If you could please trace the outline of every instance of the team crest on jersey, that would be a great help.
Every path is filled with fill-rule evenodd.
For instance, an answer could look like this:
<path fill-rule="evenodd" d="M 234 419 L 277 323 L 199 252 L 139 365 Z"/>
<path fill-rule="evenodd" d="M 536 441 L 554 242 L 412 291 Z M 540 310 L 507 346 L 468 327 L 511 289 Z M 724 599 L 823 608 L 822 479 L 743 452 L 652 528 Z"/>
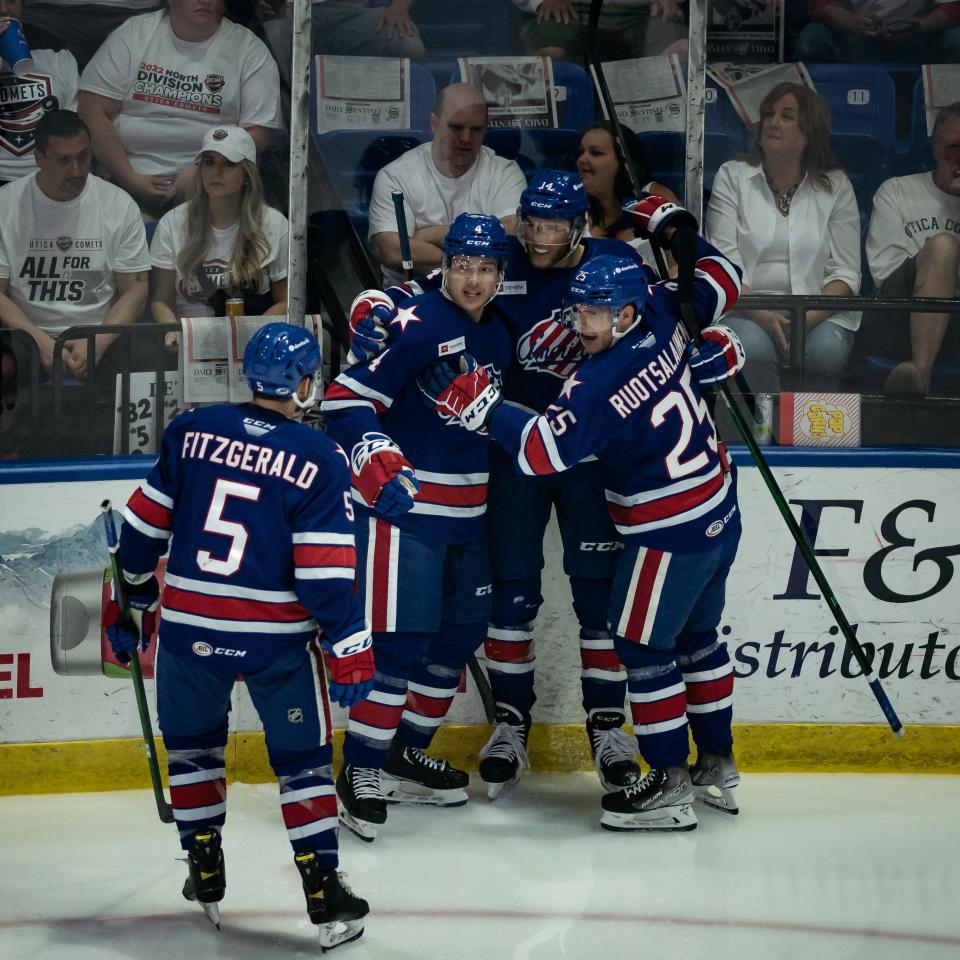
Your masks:
<path fill-rule="evenodd" d="M 0 147 L 17 158 L 29 153 L 35 148 L 34 132 L 38 123 L 47 112 L 59 109 L 59 101 L 52 93 L 50 77 L 35 75 L 18 77 L 11 73 L 0 76 Z"/>
<path fill-rule="evenodd" d="M 225 85 L 225 79 L 222 75 L 216 74 L 208 74 L 204 79 L 204 85 L 213 93 L 219 93 Z"/>
<path fill-rule="evenodd" d="M 546 319 L 541 320 L 523 335 L 517 344 L 517 357 L 524 370 L 554 375 L 559 378 L 566 380 L 584 358 L 584 353 L 578 335 L 563 324 L 561 320 L 562 310 L 556 307 Z"/>

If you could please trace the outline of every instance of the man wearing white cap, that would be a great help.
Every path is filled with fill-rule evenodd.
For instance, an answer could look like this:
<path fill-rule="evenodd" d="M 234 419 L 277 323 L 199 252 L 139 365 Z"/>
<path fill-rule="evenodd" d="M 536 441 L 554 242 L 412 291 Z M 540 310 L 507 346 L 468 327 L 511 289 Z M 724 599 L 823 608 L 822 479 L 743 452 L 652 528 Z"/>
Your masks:
<path fill-rule="evenodd" d="M 158 224 L 152 241 L 151 310 L 155 322 L 168 323 L 187 316 L 222 316 L 226 298 L 242 297 L 245 315 L 283 315 L 286 311 L 287 239 L 288 223 L 282 214 L 264 203 L 260 177 L 256 164 L 256 146 L 250 134 L 238 126 L 218 126 L 207 130 L 195 160 L 199 173 L 188 189 L 187 201 L 165 214 Z"/>

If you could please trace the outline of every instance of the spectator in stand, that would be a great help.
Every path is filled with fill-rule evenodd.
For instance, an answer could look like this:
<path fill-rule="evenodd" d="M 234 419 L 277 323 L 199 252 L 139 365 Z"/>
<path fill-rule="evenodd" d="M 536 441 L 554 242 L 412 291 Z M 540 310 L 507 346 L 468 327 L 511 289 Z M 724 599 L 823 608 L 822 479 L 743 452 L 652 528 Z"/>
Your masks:
<path fill-rule="evenodd" d="M 632 224 L 625 218 L 622 208 L 624 203 L 635 197 L 628 170 L 616 141 L 616 129 L 610 121 L 600 120 L 581 131 L 578 144 L 577 170 L 584 185 L 589 201 L 588 225 L 590 236 L 623 240 L 638 250 L 648 264 L 655 265 L 654 255 L 648 241 L 636 237 Z M 679 204 L 678 198 L 668 187 L 651 179 L 641 142 L 633 131 L 621 125 L 624 144 L 644 192 L 663 197 Z M 673 259 L 668 250 L 664 251 L 671 274 L 675 272 Z"/>
<path fill-rule="evenodd" d="M 145 306 L 150 263 L 142 220 L 132 199 L 117 187 L 89 173 L 93 157 L 89 130 L 75 112 L 63 110 L 47 113 L 35 128 L 37 173 L 12 182 L 0 189 L 0 326 L 25 331 L 36 343 L 43 369 L 49 373 L 53 365 L 55 339 L 70 326 L 127 324 L 135 322 Z M 99 334 L 95 339 L 95 357 L 88 356 L 86 340 L 69 340 L 62 350 L 66 373 L 83 380 L 117 337 Z"/>
<path fill-rule="evenodd" d="M 25 28 L 25 36 L 31 48 L 33 63 L 28 83 L 13 74 L 8 64 L 0 61 L 0 174 L 0 184 L 34 172 L 37 168 L 34 159 L 34 133 L 39 120 L 48 112 L 60 109 L 75 110 L 79 78 L 77 64 L 72 54 L 65 50 L 38 49 L 32 32 Z M 23 23 L 23 0 L 0 0 L 0 36 L 7 31 L 11 17 Z"/>
<path fill-rule="evenodd" d="M 430 118 L 433 141 L 415 147 L 381 169 L 375 178 L 369 212 L 369 236 L 382 267 L 385 284 L 402 281 L 400 244 L 392 193 L 402 191 L 415 274 L 426 273 L 441 265 L 441 243 L 453 219 L 461 213 L 479 213 L 499 218 L 509 234 L 515 230 L 517 204 L 527 181 L 516 162 L 499 157 L 491 149 L 482 145 L 487 129 L 487 108 L 479 89 L 460 82 L 441 89 Z"/>
<path fill-rule="evenodd" d="M 224 316 L 227 297 L 243 297 L 245 315 L 286 315 L 288 221 L 282 214 L 264 203 L 254 141 L 244 129 L 235 127 L 215 127 L 207 132 L 196 160 L 200 175 L 193 181 L 187 201 L 162 216 L 152 240 L 151 313 L 157 323 L 172 323 L 185 316 Z M 168 348 L 177 346 L 177 334 L 171 333 L 166 338 Z"/>
<path fill-rule="evenodd" d="M 955 0 L 810 0 L 811 21 L 801 31 L 795 47 L 796 58 L 804 61 L 851 63 L 877 61 L 905 61 L 915 63 L 960 63 L 960 3 Z"/>
<path fill-rule="evenodd" d="M 706 237 L 726 256 L 743 267 L 743 294 L 855 296 L 860 286 L 860 219 L 850 179 L 839 169 L 830 147 L 829 110 L 813 91 L 800 84 L 782 83 L 775 86 L 761 101 L 758 140 L 746 158 L 723 163 L 716 175 L 706 216 Z M 724 320 L 740 337 L 747 357 L 745 375 L 754 393 L 774 393 L 780 390 L 779 363 L 789 356 L 790 318 L 774 310 L 749 310 L 730 315 Z M 860 314 L 822 310 L 807 312 L 805 365 L 808 387 L 833 390 L 847 362 Z"/>
<path fill-rule="evenodd" d="M 81 70 L 85 67 L 107 35 L 135 14 L 157 10 L 163 6 L 162 0 L 100 0 L 94 3 L 87 0 L 42 0 L 28 5 L 23 17 L 28 39 L 53 50 L 65 49 L 72 54 Z"/>
<path fill-rule="evenodd" d="M 880 297 L 931 297 L 952 298 L 960 295 L 960 102 L 955 102 L 939 110 L 932 135 L 935 170 L 887 179 L 875 195 L 866 244 L 868 263 Z M 890 373 L 884 387 L 888 394 L 925 395 L 929 390 L 934 362 L 939 359 L 955 364 L 960 363 L 957 316 L 943 313 L 916 313 L 892 315 L 869 313 L 859 339 L 867 352 L 903 359 Z"/>
<path fill-rule="evenodd" d="M 317 54 L 330 54 L 379 57 L 406 57 L 419 62 L 426 60 L 426 50 L 411 15 L 414 0 L 392 0 L 386 5 L 371 7 L 368 0 L 312 0 L 312 53 Z M 257 12 L 263 22 L 264 29 L 284 76 L 288 81 L 292 51 L 292 28 L 291 5 L 287 0 L 257 0 Z"/>
<path fill-rule="evenodd" d="M 676 53 L 684 60 L 687 55 L 687 30 L 678 0 L 611 0 L 603 5 L 598 25 L 598 42 L 605 59 L 612 60 Z M 522 30 L 522 40 L 528 52 L 561 60 L 571 60 L 584 64 L 588 61 L 588 31 L 590 0 L 512 0 L 521 11 L 533 15 L 530 21 Z"/>
<path fill-rule="evenodd" d="M 95 157 L 113 181 L 128 191 L 137 201 L 146 219 L 154 219 L 183 199 L 196 171 L 194 160 L 196 146 L 208 128 L 230 124 L 245 127 L 261 152 L 269 145 L 272 130 L 281 127 L 278 69 L 266 46 L 252 32 L 223 18 L 222 0 L 170 0 L 168 9 L 133 17 L 108 36 L 80 78 L 79 111 L 92 132 Z"/>

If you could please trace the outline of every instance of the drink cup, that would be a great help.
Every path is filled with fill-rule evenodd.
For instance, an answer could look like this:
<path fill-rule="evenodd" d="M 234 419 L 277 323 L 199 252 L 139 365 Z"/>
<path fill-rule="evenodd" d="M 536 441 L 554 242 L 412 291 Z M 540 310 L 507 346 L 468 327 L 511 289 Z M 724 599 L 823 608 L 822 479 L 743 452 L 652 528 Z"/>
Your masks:
<path fill-rule="evenodd" d="M 24 35 L 22 24 L 17 19 L 9 18 L 7 28 L 0 37 L 0 57 L 13 72 L 17 76 L 23 76 L 33 68 L 33 59 Z"/>

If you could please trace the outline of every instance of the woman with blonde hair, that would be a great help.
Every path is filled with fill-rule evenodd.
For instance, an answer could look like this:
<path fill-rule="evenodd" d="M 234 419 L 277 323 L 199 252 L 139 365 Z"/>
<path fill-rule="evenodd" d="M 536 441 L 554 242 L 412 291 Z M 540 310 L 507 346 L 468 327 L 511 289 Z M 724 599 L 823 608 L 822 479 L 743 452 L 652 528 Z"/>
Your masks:
<path fill-rule="evenodd" d="M 705 237 L 726 256 L 743 267 L 743 293 L 798 295 L 853 296 L 860 287 L 860 219 L 852 185 L 836 162 L 830 144 L 829 112 L 815 92 L 800 84 L 782 82 L 770 90 L 761 103 L 756 145 L 744 158 L 724 163 L 716 173 L 706 217 Z M 745 375 L 754 392 L 774 393 L 780 390 L 779 363 L 789 355 L 790 318 L 774 310 L 750 310 L 728 315 L 724 321 L 739 333 L 747 356 Z M 807 311 L 805 365 L 808 387 L 834 390 L 847 361 L 860 320 L 858 312 Z"/>
<path fill-rule="evenodd" d="M 185 316 L 223 316 L 227 298 L 243 298 L 245 315 L 282 315 L 286 314 L 287 272 L 287 219 L 278 211 L 265 205 L 260 177 L 256 164 L 256 149 L 252 137 L 240 127 L 215 127 L 207 132 L 196 160 L 199 174 L 192 183 L 187 201 L 165 214 L 158 224 L 151 245 L 151 313 L 157 323 L 172 323 Z M 167 337 L 168 346 L 176 346 L 176 333 Z"/>

